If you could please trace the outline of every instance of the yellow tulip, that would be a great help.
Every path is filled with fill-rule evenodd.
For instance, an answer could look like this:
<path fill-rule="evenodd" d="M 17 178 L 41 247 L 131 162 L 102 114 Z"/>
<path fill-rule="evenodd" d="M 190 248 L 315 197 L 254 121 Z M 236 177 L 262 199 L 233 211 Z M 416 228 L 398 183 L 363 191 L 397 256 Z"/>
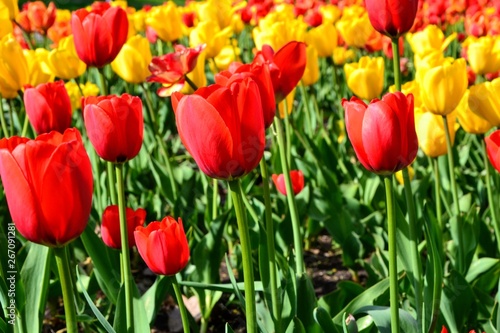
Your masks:
<path fill-rule="evenodd" d="M 221 30 L 216 22 L 212 21 L 203 21 L 198 24 L 190 33 L 190 46 L 195 47 L 201 44 L 206 43 L 206 48 L 205 50 L 207 58 L 214 58 L 219 54 L 223 47 L 229 44 L 229 39 L 232 33 L 231 31 L 231 27 L 227 27 Z"/>
<path fill-rule="evenodd" d="M 71 11 L 66 9 L 56 9 L 56 22 L 67 22 L 71 20 Z"/>
<path fill-rule="evenodd" d="M 111 63 L 111 67 L 116 74 L 125 81 L 131 83 L 136 83 L 136 84 L 144 82 L 149 75 L 151 74 L 147 66 L 150 64 L 152 57 L 148 40 L 140 35 L 136 35 L 129 39 L 128 39 L 113 62 Z"/>
<path fill-rule="evenodd" d="M 146 16 L 146 25 L 151 26 L 155 31 L 161 40 L 171 42 L 176 40 L 182 37 L 182 22 L 179 10 L 174 2 L 168 1 L 162 5 L 153 7 L 151 9 Z"/>
<path fill-rule="evenodd" d="M 232 0 L 209 0 L 199 4 L 197 13 L 200 21 L 209 21 L 217 23 L 220 29 L 223 29 L 231 25 L 232 17 L 234 16 L 234 12 L 232 8 Z"/>
<path fill-rule="evenodd" d="M 0 2 L 0 38 L 1 38 L 11 33 L 13 33 L 13 25 L 11 21 L 10 16 L 9 9 Z"/>
<path fill-rule="evenodd" d="M 142 9 L 127 15 L 129 15 L 129 25 L 130 23 L 134 25 L 134 29 L 138 32 L 142 32 L 145 31 L 146 24 L 145 21 L 147 16 L 147 12 L 146 12 Z"/>
<path fill-rule="evenodd" d="M 50 82 L 54 80 L 54 76 L 50 72 L 44 71 L 44 63 L 46 63 L 48 58 L 49 52 L 47 49 L 42 48 L 38 48 L 35 50 L 22 50 L 27 62 L 29 70 L 29 84 L 35 88 L 38 84 Z"/>
<path fill-rule="evenodd" d="M 19 13 L 18 0 L 0 0 L 0 9 L 5 8 L 7 8 L 6 9 L 8 13 L 8 17 L 10 20 L 14 20 L 18 15 Z"/>
<path fill-rule="evenodd" d="M 355 58 L 355 54 L 353 50 L 343 47 L 336 47 L 333 51 L 333 60 L 335 65 L 340 66 L 354 59 Z"/>
<path fill-rule="evenodd" d="M 305 86 L 309 86 L 317 82 L 320 76 L 319 69 L 318 53 L 316 49 L 312 46 L 308 45 L 306 49 L 307 58 L 305 71 L 302 77 L 302 84 Z"/>
<path fill-rule="evenodd" d="M 25 85 L 29 83 L 29 70 L 27 62 L 20 45 L 13 36 L 12 33 L 3 37 L 0 41 L 0 95 L 4 98 L 10 99 L 16 97 L 18 93 Z"/>
<path fill-rule="evenodd" d="M 291 113 L 293 108 L 293 104 L 295 96 L 296 88 L 294 88 L 286 97 L 285 99 L 278 104 L 278 109 L 281 120 L 285 118 L 285 108 L 289 116 Z M 286 103 L 286 108 L 285 105 L 285 101 Z"/>
<path fill-rule="evenodd" d="M 470 87 L 470 92 L 468 100 L 469 106 L 472 112 L 484 118 L 494 126 L 500 126 L 500 77 L 490 82 L 486 82 Z"/>
<path fill-rule="evenodd" d="M 206 76 L 205 69 L 206 49 L 200 53 L 198 57 L 196 66 L 195 66 L 194 70 L 187 74 L 187 76 L 198 88 L 207 86 L 207 80 Z M 185 83 L 181 91 L 184 94 L 192 94 L 194 91 L 189 84 Z"/>
<path fill-rule="evenodd" d="M 329 57 L 333 55 L 334 50 L 337 46 L 338 35 L 334 25 L 329 22 L 324 22 L 317 27 L 313 28 L 308 31 L 306 39 L 307 43 L 313 45 L 317 51 L 319 57 Z"/>
<path fill-rule="evenodd" d="M 420 92 L 420 88 L 416 80 L 415 80 L 404 83 L 403 86 L 402 84 L 401 90 L 405 95 L 412 94 L 414 98 L 414 107 L 417 108 L 422 106 L 421 98 L 420 97 L 421 93 Z M 397 91 L 396 90 L 395 85 L 393 85 L 389 87 L 389 92 L 393 93 Z"/>
<path fill-rule="evenodd" d="M 289 16 L 288 11 L 283 11 L 281 12 L 274 12 L 269 14 L 264 18 L 259 21 L 259 25 L 253 29 L 252 34 L 256 48 L 261 51 L 263 44 L 270 45 L 274 50 L 278 50 L 287 43 L 291 41 L 305 41 L 307 32 L 307 24 L 301 20 L 298 20 Z"/>
<path fill-rule="evenodd" d="M 453 111 L 457 107 L 465 92 L 468 84 L 465 59 L 461 59 L 446 58 L 441 65 L 430 68 L 419 68 L 419 72 L 417 75 L 421 91 L 422 102 L 429 111 L 439 115 L 446 115 Z"/>
<path fill-rule="evenodd" d="M 426 155 L 432 157 L 437 157 L 447 153 L 447 147 L 443 117 L 427 111 L 423 108 L 415 108 L 415 125 L 419 146 Z M 450 131 L 450 138 L 453 145 L 455 133 L 459 126 L 456 122 L 456 113 L 452 112 L 446 116 L 446 117 Z"/>
<path fill-rule="evenodd" d="M 323 18 L 323 22 L 327 22 L 334 23 L 338 21 L 338 20 L 342 15 L 342 13 L 338 6 L 329 4 L 325 4 L 319 8 L 319 12 L 320 12 Z"/>
<path fill-rule="evenodd" d="M 351 91 L 357 96 L 368 101 L 379 97 L 382 92 L 384 83 L 384 59 L 381 57 L 371 58 L 367 56 L 363 56 L 357 63 L 344 64 L 344 69 L 348 86 Z"/>
<path fill-rule="evenodd" d="M 424 67 L 424 73 L 425 69 L 428 69 L 437 66 L 443 63 L 445 58 L 441 50 L 433 50 L 428 53 L 424 55 L 421 55 L 415 54 L 414 59 L 414 66 L 417 72 L 416 74 L 418 77 L 419 73 L 419 69 Z"/>
<path fill-rule="evenodd" d="M 223 47 L 221 51 L 214 59 L 216 68 L 212 68 L 212 72 L 216 72 L 221 71 L 228 69 L 230 64 L 235 61 L 240 61 L 239 56 L 242 53 L 237 45 L 237 43 L 235 39 L 231 45 L 227 45 Z M 213 67 L 212 61 L 210 64 Z"/>
<path fill-rule="evenodd" d="M 500 38 L 497 36 L 494 37 L 490 36 L 486 36 L 478 38 L 471 36 L 463 43 L 467 48 L 467 58 L 471 69 L 477 74 L 481 75 L 496 72 L 500 70 Z"/>
<path fill-rule="evenodd" d="M 47 71 L 59 78 L 67 80 L 75 78 L 83 74 L 86 69 L 85 62 L 81 61 L 76 52 L 73 35 L 63 38 L 59 42 L 58 47 L 50 52 L 46 64 L 48 69 Z"/>
<path fill-rule="evenodd" d="M 69 81 L 64 84 L 70 98 L 72 109 L 73 111 L 81 108 L 81 98 L 91 96 L 99 96 L 99 89 L 97 85 L 90 82 L 88 82 L 85 84 L 79 84 L 80 88 L 74 81 Z M 81 95 L 82 91 L 84 96 Z"/>
<path fill-rule="evenodd" d="M 435 25 L 429 25 L 424 29 L 415 33 L 409 33 L 405 36 L 410 45 L 414 54 L 422 57 L 433 51 L 437 50 L 441 52 L 445 50 L 448 45 L 455 39 L 457 34 L 455 33 L 452 34 L 445 39 L 443 31 Z"/>
<path fill-rule="evenodd" d="M 467 90 L 459 104 L 456 110 L 458 120 L 461 126 L 467 133 L 478 134 L 483 134 L 490 130 L 494 126 L 481 116 L 478 115 L 471 111 L 468 100 L 469 100 L 469 90 Z"/>
<path fill-rule="evenodd" d="M 363 48 L 374 31 L 375 31 L 370 22 L 368 14 L 364 8 L 357 5 L 344 8 L 344 12 L 341 19 L 335 24 L 338 31 L 347 45 L 356 47 Z"/>

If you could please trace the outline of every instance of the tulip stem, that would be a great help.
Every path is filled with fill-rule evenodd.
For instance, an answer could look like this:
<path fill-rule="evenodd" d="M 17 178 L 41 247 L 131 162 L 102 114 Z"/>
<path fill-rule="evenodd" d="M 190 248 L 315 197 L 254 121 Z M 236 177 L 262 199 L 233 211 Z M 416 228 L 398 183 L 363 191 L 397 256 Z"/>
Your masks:
<path fill-rule="evenodd" d="M 157 122 L 156 118 L 152 104 L 150 93 L 145 84 L 143 83 L 142 82 L 141 86 L 143 90 L 145 98 L 146 104 L 150 119 L 151 122 L 156 134 L 160 134 L 159 131 Z"/>
<path fill-rule="evenodd" d="M 127 332 L 131 332 L 134 327 L 133 307 L 132 298 L 132 277 L 130 263 L 130 258 L 128 242 L 128 232 L 126 214 L 126 210 L 124 189 L 123 166 L 123 162 L 115 164 L 117 182 L 118 202 L 120 226 L 121 245 L 121 262 L 123 273 L 123 280 L 125 289 L 126 313 Z"/>
<path fill-rule="evenodd" d="M 25 116 L 22 130 L 21 135 L 21 137 L 25 137 L 27 133 L 29 123 L 29 119 L 27 115 L 27 113 L 25 113 Z"/>
<path fill-rule="evenodd" d="M 447 146 L 448 163 L 451 188 L 455 211 L 457 227 L 457 253 L 456 264 L 457 271 L 463 274 L 465 271 L 465 261 L 464 252 L 463 235 L 462 224 L 460 214 L 460 206 L 458 197 L 458 193 L 454 170 L 454 165 L 452 145 L 450 136 L 450 132 L 446 115 L 442 116 L 445 130 L 445 134 Z"/>
<path fill-rule="evenodd" d="M 286 149 L 286 159 L 287 163 L 291 163 L 291 143 L 290 124 L 288 110 L 288 103 L 286 97 L 283 101 L 284 105 L 284 115 L 285 133 L 285 137 L 284 141 Z"/>
<path fill-rule="evenodd" d="M 176 296 L 179 309 L 181 316 L 183 328 L 184 333 L 190 333 L 190 329 L 189 320 L 187 313 L 187 311 L 183 300 L 183 296 L 178 283 L 176 276 L 171 276 L 171 282 Z"/>
<path fill-rule="evenodd" d="M 276 253 L 275 251 L 274 228 L 272 216 L 272 212 L 269 183 L 269 175 L 267 166 L 264 156 L 260 162 L 260 166 L 262 178 L 262 184 L 265 207 L 266 237 L 269 265 L 271 295 L 272 307 L 272 311 L 275 322 L 275 332 L 281 332 L 281 321 L 280 300 L 278 296 L 277 270 L 276 265 Z"/>
<path fill-rule="evenodd" d="M 8 108 L 10 121 L 10 136 L 14 136 L 14 125 L 13 114 L 13 110 L 12 99 L 10 99 L 8 104 Z"/>
<path fill-rule="evenodd" d="M 391 42 L 392 42 L 393 63 L 394 79 L 395 86 L 397 91 L 401 91 L 401 72 L 400 65 L 399 44 L 399 37 L 395 38 L 392 38 Z"/>
<path fill-rule="evenodd" d="M 3 100 L 1 94 L 0 95 L 0 119 L 1 125 L 4 135 L 5 139 L 9 137 L 9 133 L 7 127 L 5 119 L 5 116 L 3 108 Z"/>
<path fill-rule="evenodd" d="M 440 194 L 441 190 L 440 181 L 439 170 L 438 161 L 437 157 L 432 159 L 433 163 L 434 175 L 435 181 L 436 211 L 438 223 L 440 227 L 441 231 L 443 229 L 442 218 L 442 214 L 441 199 Z"/>
<path fill-rule="evenodd" d="M 237 179 L 228 181 L 229 186 L 237 219 L 242 256 L 244 289 L 245 289 L 245 303 L 246 323 L 247 333 L 257 333 L 256 318 L 256 312 L 255 293 L 254 278 L 252 254 L 249 231 L 245 212 L 243 208 L 242 193 L 241 184 L 239 179 Z"/>
<path fill-rule="evenodd" d="M 388 226 L 389 260 L 390 297 L 391 321 L 391 333 L 399 333 L 399 321 L 398 280 L 397 259 L 396 226 L 394 205 L 392 183 L 392 175 L 384 178 L 386 194 L 386 203 Z"/>
<path fill-rule="evenodd" d="M 309 95 L 308 95 L 305 87 L 302 82 L 299 84 L 299 88 L 303 99 L 304 108 L 306 111 L 305 120 L 307 127 L 309 137 L 312 137 L 314 130 L 312 124 L 311 118 L 313 114 L 310 107 L 309 99 Z"/>
<path fill-rule="evenodd" d="M 98 68 L 99 77 L 100 81 L 102 95 L 108 95 L 109 93 L 108 89 L 107 88 L 106 80 L 104 72 L 104 67 L 100 67 L 102 68 Z"/>
<path fill-rule="evenodd" d="M 500 240 L 500 227 L 496 208 L 494 204 L 493 191 L 492 192 L 490 173 L 490 165 L 487 154 L 486 145 L 483 137 L 482 143 L 483 151 L 484 167 L 486 171 L 486 177 L 485 181 L 486 183 L 488 200 L 490 208 L 491 216 L 497 240 Z M 500 251 L 500 241 L 497 241 L 498 250 Z"/>
<path fill-rule="evenodd" d="M 107 169 L 107 176 L 109 192 L 109 195 L 112 206 L 113 205 L 117 204 L 117 197 L 115 189 L 115 176 L 114 165 L 113 163 L 108 161 L 107 163 L 106 161 Z"/>
<path fill-rule="evenodd" d="M 78 333 L 78 326 L 76 316 L 75 301 L 74 294 L 69 267 L 69 264 L 67 250 L 67 246 L 60 247 L 54 248 L 54 253 L 56 258 L 56 262 L 58 270 L 60 283 L 63 296 L 63 303 L 65 311 L 66 331 L 68 333 Z"/>
<path fill-rule="evenodd" d="M 212 220 L 214 220 L 217 218 L 218 214 L 217 207 L 218 209 L 218 180 L 215 178 L 213 178 L 213 187 L 212 206 Z"/>
<path fill-rule="evenodd" d="M 191 88 L 195 91 L 198 89 L 197 85 L 186 75 L 184 75 L 185 80 Z"/>
<path fill-rule="evenodd" d="M 301 235 L 300 224 L 297 208 L 290 175 L 290 171 L 286 155 L 284 137 L 281 121 L 277 116 L 274 122 L 276 130 L 277 140 L 285 183 L 287 200 L 290 212 L 293 232 L 294 246 L 295 250 L 296 272 L 297 276 L 302 276 L 305 271 L 305 267 L 303 255 L 303 240 Z"/>
<path fill-rule="evenodd" d="M 422 325 L 422 273 L 421 260 L 418 248 L 418 231 L 416 221 L 415 207 L 411 185 L 411 181 L 409 176 L 408 167 L 407 167 L 402 170 L 403 173 L 404 187 L 408 211 L 410 252 L 412 257 L 412 266 L 414 281 L 415 302 L 418 322 L 420 328 Z"/>

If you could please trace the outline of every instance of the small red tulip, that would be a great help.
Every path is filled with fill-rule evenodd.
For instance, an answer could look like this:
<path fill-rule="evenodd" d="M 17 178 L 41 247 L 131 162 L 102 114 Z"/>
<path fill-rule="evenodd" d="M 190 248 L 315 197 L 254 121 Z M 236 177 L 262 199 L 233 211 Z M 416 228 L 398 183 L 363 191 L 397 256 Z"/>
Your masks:
<path fill-rule="evenodd" d="M 113 95 L 96 97 L 92 96 L 83 99 L 84 117 L 85 126 L 90 140 L 98 155 L 105 160 L 116 163 L 122 163 L 135 157 L 139 152 L 141 148 L 143 139 L 143 125 L 142 103 L 140 98 L 126 94 L 120 96 Z"/>
<path fill-rule="evenodd" d="M 101 67 L 113 61 L 127 40 L 128 30 L 128 21 L 126 11 L 119 7 L 108 7 L 104 11 L 101 9 L 96 9 L 89 12 L 85 9 L 80 9 L 73 12 L 71 19 L 71 25 L 75 43 L 76 51 L 80 59 L 87 64 L 87 66 Z"/>
<path fill-rule="evenodd" d="M 365 4 L 371 24 L 380 33 L 392 38 L 397 38 L 410 30 L 413 24 L 417 13 L 418 5 L 418 0 L 365 0 Z"/>
<path fill-rule="evenodd" d="M 37 134 L 47 133 L 54 130 L 62 133 L 71 126 L 71 117 L 72 113 L 71 102 L 63 81 L 62 80 L 57 82 L 40 84 L 35 88 L 29 88 L 25 90 L 24 97 L 24 101 L 27 115 Z"/>
<path fill-rule="evenodd" d="M 485 139 L 487 154 L 491 164 L 499 173 L 500 171 L 500 130 L 496 130 L 487 137 Z"/>
<path fill-rule="evenodd" d="M 141 256 L 152 272 L 159 275 L 173 275 L 181 271 L 187 264 L 190 256 L 188 244 L 181 219 L 179 218 L 178 222 L 173 218 L 169 216 L 164 218 L 161 222 L 155 221 L 148 224 L 147 227 L 137 226 L 134 232 L 134 235 L 137 248 Z"/>
<path fill-rule="evenodd" d="M 267 64 L 270 71 L 276 100 L 276 104 L 282 101 L 296 86 L 302 77 L 306 67 L 307 54 L 306 51 L 306 43 L 293 41 L 286 44 L 275 53 L 271 46 L 267 45 L 263 46 L 262 50 L 257 53 L 253 62 L 256 64 Z"/>
<path fill-rule="evenodd" d="M 264 152 L 265 140 L 264 118 L 258 85 L 248 77 L 238 82 L 233 82 L 230 86 L 226 87 L 215 84 L 205 88 L 198 89 L 193 95 L 185 96 L 180 93 L 173 93 L 172 98 L 172 104 L 176 117 L 177 128 L 182 142 L 203 172 L 212 178 L 225 179 L 232 179 L 246 175 L 258 165 Z"/>
<path fill-rule="evenodd" d="M 292 184 L 292 189 L 295 195 L 301 192 L 304 187 L 304 176 L 301 170 L 290 170 L 290 176 Z M 285 179 L 283 174 L 273 174 L 272 179 L 278 191 L 284 195 L 286 195 L 286 190 Z"/>
<path fill-rule="evenodd" d="M 377 174 L 388 175 L 403 169 L 413 161 L 418 151 L 418 142 L 414 122 L 414 106 L 412 93 L 407 96 L 400 92 L 386 94 L 381 100 L 373 99 L 368 106 L 357 97 L 352 97 L 350 101 L 343 99 L 342 104 L 345 110 L 345 124 L 348 135 L 358 159 L 366 169 Z"/>
<path fill-rule="evenodd" d="M 0 139 L 0 172 L 11 216 L 20 234 L 30 241 L 52 247 L 62 246 L 76 238 L 82 233 L 86 226 L 90 215 L 93 190 L 93 180 L 91 164 L 80 135 L 77 129 L 68 129 L 62 134 L 56 131 L 38 136 L 35 140 L 18 137 Z"/>
<path fill-rule="evenodd" d="M 43 1 L 34 1 L 32 2 L 28 2 L 23 5 L 23 10 L 19 14 L 17 21 L 23 28 L 28 33 L 34 32 L 38 32 L 42 34 L 46 34 L 47 30 L 55 23 L 56 17 L 56 5 L 52 2 L 49 3 L 48 8 Z"/>
<path fill-rule="evenodd" d="M 442 328 L 441 333 L 448 333 L 448 330 L 447 329 L 443 324 Z"/>
<path fill-rule="evenodd" d="M 117 205 L 110 205 L 104 210 L 102 218 L 101 231 L 101 236 L 105 244 L 109 247 L 117 249 L 121 249 L 121 236 L 120 232 L 119 209 Z M 131 248 L 135 245 L 134 230 L 139 226 L 143 226 L 146 218 L 146 211 L 140 207 L 135 211 L 131 208 L 126 207 L 126 215 L 128 235 L 128 247 Z"/>

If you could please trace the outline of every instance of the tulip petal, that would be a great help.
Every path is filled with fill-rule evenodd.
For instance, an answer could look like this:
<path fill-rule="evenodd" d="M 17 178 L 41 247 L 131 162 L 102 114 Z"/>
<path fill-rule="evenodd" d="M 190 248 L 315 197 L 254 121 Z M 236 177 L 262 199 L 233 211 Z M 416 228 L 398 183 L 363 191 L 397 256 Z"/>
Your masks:
<path fill-rule="evenodd" d="M 360 163 L 368 170 L 373 171 L 368 161 L 368 159 L 363 142 L 362 135 L 363 120 L 367 107 L 365 103 L 356 97 L 352 97 L 350 101 L 343 100 L 342 105 L 345 110 L 345 125 L 348 136 L 354 149 Z"/>

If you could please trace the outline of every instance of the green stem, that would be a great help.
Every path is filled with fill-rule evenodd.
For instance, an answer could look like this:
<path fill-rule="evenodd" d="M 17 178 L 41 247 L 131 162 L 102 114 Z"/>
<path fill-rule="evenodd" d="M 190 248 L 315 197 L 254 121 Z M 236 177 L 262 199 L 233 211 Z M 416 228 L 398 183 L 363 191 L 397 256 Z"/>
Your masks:
<path fill-rule="evenodd" d="M 100 68 L 98 68 L 99 77 L 100 79 L 101 91 L 103 95 L 108 95 L 109 93 L 104 72 L 104 67 Z"/>
<path fill-rule="evenodd" d="M 453 147 L 451 142 L 450 131 L 447 120 L 446 116 L 442 116 L 443 120 L 445 132 L 446 141 L 447 145 L 447 149 L 449 172 L 450 181 L 452 194 L 453 199 L 457 226 L 457 238 L 458 236 L 457 245 L 458 250 L 457 253 L 457 271 L 463 274 L 465 271 L 465 262 L 462 224 L 460 214 L 460 207 L 459 203 L 457 186 L 455 176 L 453 154 Z"/>
<path fill-rule="evenodd" d="M 113 163 L 108 161 L 107 163 L 106 161 L 107 171 L 107 176 L 109 192 L 109 195 L 112 206 L 113 205 L 117 204 L 117 198 L 115 188 L 115 181 L 116 177 L 115 176 L 114 165 Z"/>
<path fill-rule="evenodd" d="M 488 200 L 490 208 L 491 216 L 497 240 L 500 240 L 500 226 L 499 221 L 497 215 L 497 211 L 494 202 L 493 193 L 491 185 L 490 172 L 490 165 L 487 154 L 486 145 L 484 139 L 480 141 L 482 141 L 483 153 L 484 163 L 484 167 L 486 171 L 486 177 L 485 181 L 486 183 Z M 500 241 L 497 241 L 498 250 L 500 251 Z"/>
<path fill-rule="evenodd" d="M 213 188 L 212 207 L 212 220 L 214 220 L 216 219 L 218 215 L 218 210 L 217 212 L 218 206 L 218 180 L 215 178 L 213 178 Z"/>
<path fill-rule="evenodd" d="M 148 111 L 149 117 L 156 134 L 159 134 L 158 124 L 157 122 L 152 103 L 150 93 L 145 84 L 146 83 L 142 83 L 141 86 L 143 90 L 145 98 L 146 103 L 146 107 Z"/>
<path fill-rule="evenodd" d="M 404 186 L 405 194 L 408 210 L 409 232 L 409 237 L 410 249 L 412 260 L 412 267 L 414 278 L 414 285 L 417 320 L 420 328 L 422 326 L 422 308 L 423 304 L 422 295 L 422 273 L 421 260 L 418 248 L 418 231 L 416 221 L 415 207 L 411 185 L 411 181 L 409 175 L 408 168 L 404 168 L 403 171 Z"/>
<path fill-rule="evenodd" d="M 123 271 L 125 291 L 126 309 L 126 314 L 127 332 L 131 332 L 134 327 L 133 305 L 132 300 L 132 277 L 130 263 L 130 257 L 128 243 L 128 232 L 126 214 L 126 209 L 124 189 L 123 164 L 115 164 L 117 183 L 118 201 L 120 225 L 121 247 L 121 262 Z"/>
<path fill-rule="evenodd" d="M 246 323 L 247 333 L 257 333 L 256 316 L 255 289 L 254 282 L 254 278 L 252 254 L 248 225 L 246 221 L 246 215 L 243 208 L 241 184 L 239 179 L 228 181 L 231 194 L 236 214 L 240 237 L 240 241 L 242 256 L 244 288 L 245 290 L 245 303 Z"/>
<path fill-rule="evenodd" d="M 198 89 L 197 85 L 186 75 L 188 74 L 184 75 L 185 80 L 191 88 L 195 91 Z"/>
<path fill-rule="evenodd" d="M 177 301 L 181 316 L 183 328 L 184 333 L 190 333 L 189 321 L 186 308 L 183 299 L 181 291 L 179 285 L 177 281 L 176 276 L 172 276 L 171 279 L 172 284 L 177 300 Z"/>
<path fill-rule="evenodd" d="M 29 119 L 26 112 L 25 111 L 25 116 L 22 130 L 21 135 L 21 137 L 25 137 L 27 133 L 29 123 Z"/>
<path fill-rule="evenodd" d="M 174 199 L 174 202 L 177 198 L 178 196 L 178 190 L 170 160 L 170 155 L 169 157 L 168 151 L 164 144 L 164 142 L 160 136 L 156 134 L 156 139 L 159 145 L 160 149 L 161 152 L 164 158 L 166 168 L 173 195 Z"/>
<path fill-rule="evenodd" d="M 399 333 L 399 319 L 398 282 L 397 257 L 396 226 L 392 184 L 392 175 L 384 178 L 386 194 L 386 204 L 388 224 L 389 254 L 389 267 L 390 289 L 391 329 L 391 333 Z"/>
<path fill-rule="evenodd" d="M 54 248 L 54 253 L 56 258 L 56 262 L 59 274 L 59 278 L 61 286 L 63 297 L 63 301 L 65 312 L 66 332 L 71 333 L 78 333 L 78 328 L 76 316 L 76 312 L 74 298 L 74 289 L 71 283 L 71 277 L 69 268 L 68 257 L 66 247 L 61 247 L 59 248 Z"/>
<path fill-rule="evenodd" d="M 299 85 L 299 87 L 303 100 L 304 107 L 306 111 L 305 120 L 306 123 L 306 127 L 308 131 L 308 134 L 311 138 L 315 130 L 312 127 L 312 123 L 311 118 L 313 114 L 310 108 L 309 97 L 309 96 L 302 82 Z"/>
<path fill-rule="evenodd" d="M 436 209 L 437 220 L 441 230 L 443 230 L 442 215 L 442 211 L 440 194 L 441 190 L 440 181 L 439 171 L 438 160 L 437 158 L 433 158 L 432 160 L 434 172 L 435 191 Z"/>
<path fill-rule="evenodd" d="M 284 142 L 286 149 L 286 160 L 289 165 L 290 165 L 291 161 L 291 134 L 289 117 L 288 110 L 288 104 L 286 99 L 285 97 L 284 104 L 284 110 L 285 118 L 284 116 L 285 132 L 285 137 Z"/>
<path fill-rule="evenodd" d="M 399 45 L 398 41 L 399 37 L 397 38 L 393 38 L 392 41 L 393 64 L 394 75 L 394 79 L 396 88 L 397 91 L 401 91 L 401 77 L 400 64 Z"/>
<path fill-rule="evenodd" d="M 5 119 L 5 116 L 3 108 L 3 102 L 1 94 L 0 97 L 0 120 L 3 133 L 5 138 L 8 138 L 9 136 L 9 131 L 8 131 Z"/>
<path fill-rule="evenodd" d="M 12 99 L 10 99 L 8 104 L 8 108 L 10 121 L 10 136 L 14 136 L 14 127 L 13 110 Z"/>
<path fill-rule="evenodd" d="M 264 156 L 260 162 L 260 170 L 261 168 L 263 194 L 265 206 L 265 218 L 266 226 L 267 246 L 269 261 L 270 282 L 272 306 L 272 311 L 275 322 L 275 332 L 281 332 L 281 321 L 280 300 L 278 296 L 277 270 L 276 265 L 275 241 L 274 238 L 274 226 L 272 216 L 272 212 L 269 183 L 269 175 L 267 166 Z"/>
<path fill-rule="evenodd" d="M 276 128 L 276 132 L 280 156 L 287 194 L 287 200 L 289 207 L 291 218 L 293 233 L 294 244 L 296 260 L 296 274 L 301 277 L 305 271 L 305 267 L 303 255 L 303 240 L 301 234 L 297 208 L 290 175 L 290 171 L 286 155 L 284 137 L 283 131 L 280 118 L 276 118 L 274 122 Z"/>

